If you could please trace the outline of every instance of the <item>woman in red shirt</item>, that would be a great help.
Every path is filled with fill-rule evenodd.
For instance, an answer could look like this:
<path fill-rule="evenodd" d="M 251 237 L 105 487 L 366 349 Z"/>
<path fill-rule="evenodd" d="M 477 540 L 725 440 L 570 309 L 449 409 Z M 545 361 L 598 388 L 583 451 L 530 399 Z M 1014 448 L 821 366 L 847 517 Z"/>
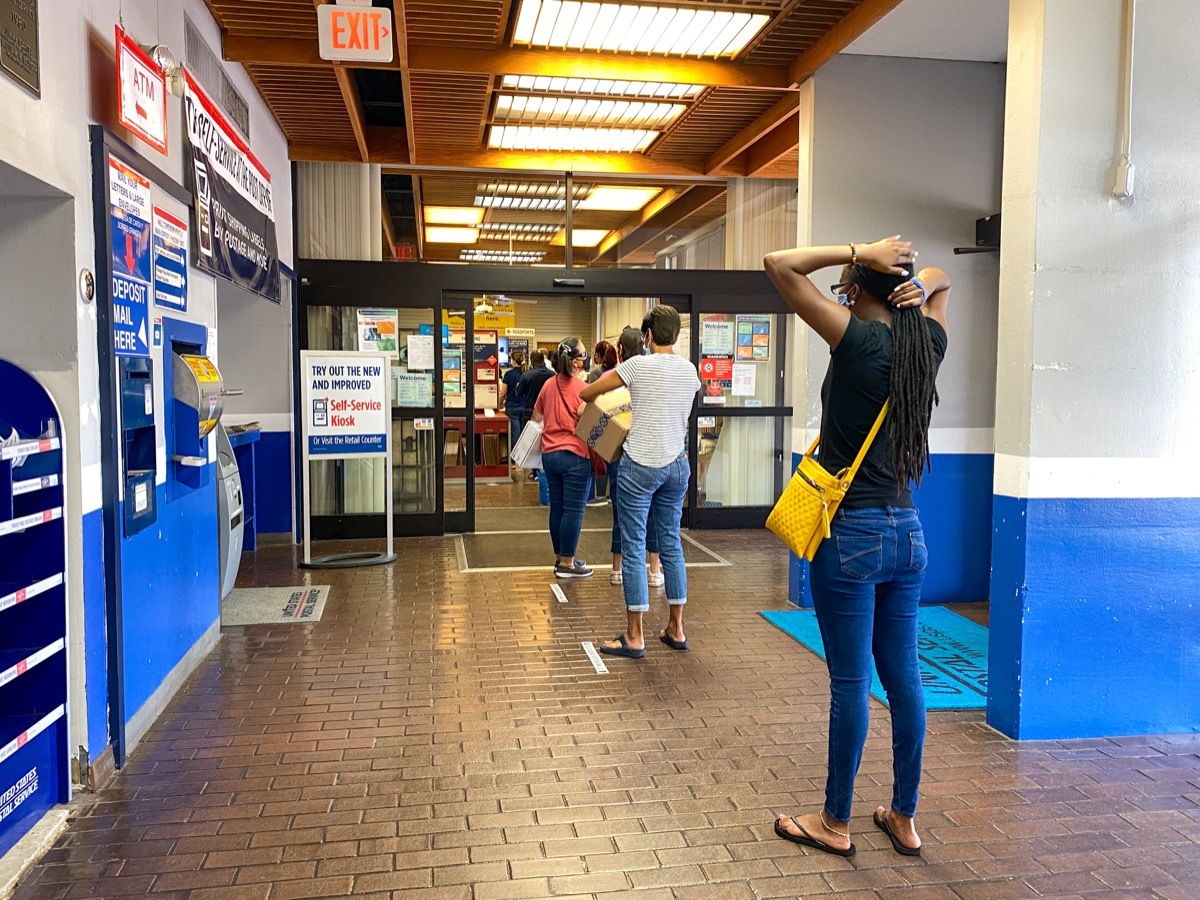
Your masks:
<path fill-rule="evenodd" d="M 580 392 L 585 385 L 581 377 L 589 354 L 579 338 L 571 337 L 560 343 L 552 358 L 556 375 L 545 383 L 534 406 L 532 421 L 543 423 L 542 467 L 546 477 L 550 500 L 549 528 L 556 559 L 554 574 L 560 578 L 586 578 L 592 576 L 593 571 L 575 556 L 592 478 L 592 465 L 587 445 L 575 435 L 581 404 Z"/>

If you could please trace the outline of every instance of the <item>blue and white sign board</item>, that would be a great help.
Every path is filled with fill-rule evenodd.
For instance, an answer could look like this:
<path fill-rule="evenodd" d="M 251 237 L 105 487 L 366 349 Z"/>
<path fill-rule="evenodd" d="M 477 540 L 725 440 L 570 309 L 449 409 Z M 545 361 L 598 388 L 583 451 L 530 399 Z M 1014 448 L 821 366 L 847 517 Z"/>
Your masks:
<path fill-rule="evenodd" d="M 150 357 L 149 299 L 150 295 L 152 202 L 150 181 L 135 170 L 115 159 L 110 159 L 109 177 L 110 197 L 110 228 L 112 247 L 112 316 L 114 349 L 116 356 L 135 357 Z"/>
<path fill-rule="evenodd" d="M 387 352 L 301 351 L 301 421 L 303 465 L 304 563 L 311 563 L 310 543 L 311 519 L 310 460 L 384 458 L 387 549 L 391 552 L 393 532 L 392 506 L 391 393 L 391 361 Z"/>
<path fill-rule="evenodd" d="M 153 277 L 154 301 L 157 306 L 169 308 L 181 312 L 187 313 L 188 225 L 166 211 L 156 206 L 154 210 L 153 235 Z"/>

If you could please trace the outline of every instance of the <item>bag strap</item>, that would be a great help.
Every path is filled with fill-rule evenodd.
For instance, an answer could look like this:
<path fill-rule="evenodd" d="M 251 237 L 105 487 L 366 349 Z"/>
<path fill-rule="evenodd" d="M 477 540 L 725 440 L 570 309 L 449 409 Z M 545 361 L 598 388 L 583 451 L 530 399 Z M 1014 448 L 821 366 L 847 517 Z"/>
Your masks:
<path fill-rule="evenodd" d="M 847 473 L 846 483 L 851 483 L 866 456 L 890 410 L 890 397 L 883 405 L 856 458 Z M 820 442 L 821 437 L 819 433 L 810 446 L 805 456 L 812 457 Z"/>

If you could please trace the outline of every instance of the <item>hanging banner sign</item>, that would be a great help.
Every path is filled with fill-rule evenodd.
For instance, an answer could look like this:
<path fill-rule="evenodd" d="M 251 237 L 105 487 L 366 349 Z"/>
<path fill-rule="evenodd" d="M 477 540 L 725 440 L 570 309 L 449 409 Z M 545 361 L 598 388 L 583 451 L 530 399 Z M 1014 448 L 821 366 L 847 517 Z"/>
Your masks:
<path fill-rule="evenodd" d="M 343 458 L 387 454 L 387 436 L 390 425 L 389 359 L 381 353 L 327 355 L 306 351 L 301 355 L 304 398 L 302 404 L 308 455 L 329 458 Z"/>
<path fill-rule="evenodd" d="M 188 225 L 157 206 L 154 209 L 153 238 L 153 273 L 154 301 L 157 306 L 170 308 L 183 312 L 187 311 Z"/>
<path fill-rule="evenodd" d="M 276 303 L 280 302 L 280 276 L 270 176 L 192 77 L 185 70 L 185 114 L 193 161 L 197 252 L 196 265 Z"/>
<path fill-rule="evenodd" d="M 167 93 L 165 76 L 159 66 L 117 25 L 116 34 L 118 116 L 119 122 L 163 155 L 168 154 L 167 133 Z"/>
<path fill-rule="evenodd" d="M 110 228 L 112 250 L 112 315 L 114 351 L 117 356 L 149 357 L 149 316 L 152 201 L 150 180 L 118 160 L 109 158 Z"/>

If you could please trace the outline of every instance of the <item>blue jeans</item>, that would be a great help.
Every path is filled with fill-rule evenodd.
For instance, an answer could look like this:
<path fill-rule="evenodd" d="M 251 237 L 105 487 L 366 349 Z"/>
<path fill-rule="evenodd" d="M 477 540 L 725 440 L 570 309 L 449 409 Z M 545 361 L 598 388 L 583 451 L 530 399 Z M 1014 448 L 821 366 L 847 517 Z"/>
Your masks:
<path fill-rule="evenodd" d="M 689 482 L 690 469 L 686 453 L 681 453 L 674 461 L 661 468 L 644 467 L 628 456 L 622 457 L 616 481 L 619 498 L 619 519 L 621 532 L 623 589 L 628 612 L 645 612 L 650 610 L 646 563 L 648 520 L 653 522 L 665 578 L 667 602 L 671 605 L 684 605 L 687 601 L 687 581 L 680 534 L 681 513 Z"/>
<path fill-rule="evenodd" d="M 917 617 L 927 557 L 923 531 L 916 509 L 886 507 L 866 509 L 839 509 L 831 524 L 832 537 L 823 541 L 811 564 L 811 587 L 831 681 L 831 699 L 825 812 L 838 821 L 850 820 L 854 783 L 868 729 L 872 656 L 890 705 L 894 780 L 891 807 L 902 816 L 913 817 L 916 811 L 926 724 L 926 712 L 917 654 Z"/>
<path fill-rule="evenodd" d="M 506 408 L 505 412 L 509 419 L 510 423 L 510 441 L 509 446 L 510 452 L 516 445 L 518 441 L 524 424 L 523 419 L 524 414 L 523 410 L 517 409 L 509 410 Z"/>
<path fill-rule="evenodd" d="M 574 557 L 577 548 L 592 477 L 592 465 L 590 460 L 567 450 L 557 450 L 542 455 L 542 466 L 547 482 L 550 501 L 549 527 L 555 556 Z"/>
<path fill-rule="evenodd" d="M 618 456 L 617 460 L 608 464 L 609 493 L 611 502 L 613 520 L 611 550 L 613 554 L 622 554 L 622 534 L 619 513 L 620 494 L 618 483 L 618 475 L 622 458 Z M 646 553 L 659 553 L 659 548 L 657 531 L 652 508 L 646 524 Z"/>

